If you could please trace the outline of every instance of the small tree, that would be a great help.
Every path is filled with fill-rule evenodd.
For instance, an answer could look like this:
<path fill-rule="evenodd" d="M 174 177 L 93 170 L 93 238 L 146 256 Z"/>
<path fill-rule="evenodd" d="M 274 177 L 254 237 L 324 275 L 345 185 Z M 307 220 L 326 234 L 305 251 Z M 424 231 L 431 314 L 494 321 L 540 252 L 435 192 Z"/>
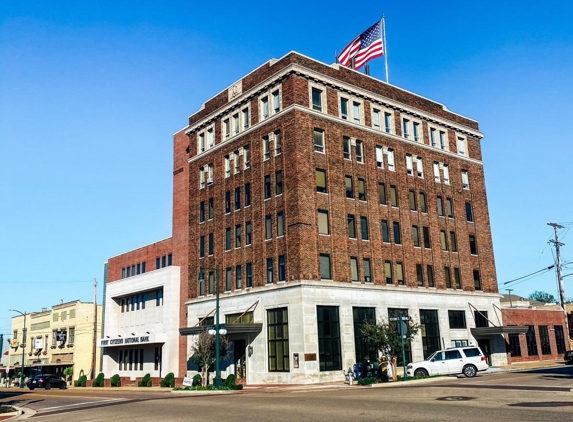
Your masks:
<path fill-rule="evenodd" d="M 533 300 L 545 303 L 557 303 L 557 301 L 554 297 L 554 296 L 546 292 L 540 291 L 536 291 L 528 296 L 529 300 Z"/>
<path fill-rule="evenodd" d="M 73 367 L 66 367 L 63 372 L 63 374 L 65 377 L 66 381 L 70 381 L 73 374 Z"/>
<path fill-rule="evenodd" d="M 204 388 L 207 384 L 207 376 L 209 367 L 215 362 L 216 357 L 215 336 L 210 334 L 205 330 L 198 335 L 195 343 L 191 348 L 191 354 L 190 359 L 201 368 L 202 378 L 202 384 Z M 227 336 L 223 335 L 220 335 L 220 358 L 224 360 L 227 356 L 227 349 L 229 342 Z"/>
<path fill-rule="evenodd" d="M 395 359 L 402 354 L 403 348 L 403 343 L 409 343 L 414 337 L 420 329 L 420 325 L 410 320 L 403 320 L 406 328 L 403 339 L 401 339 L 399 329 L 397 323 L 381 321 L 379 323 L 366 321 L 360 326 L 360 332 L 365 342 L 371 347 L 375 348 L 388 357 L 392 364 L 394 377 L 396 373 Z"/>

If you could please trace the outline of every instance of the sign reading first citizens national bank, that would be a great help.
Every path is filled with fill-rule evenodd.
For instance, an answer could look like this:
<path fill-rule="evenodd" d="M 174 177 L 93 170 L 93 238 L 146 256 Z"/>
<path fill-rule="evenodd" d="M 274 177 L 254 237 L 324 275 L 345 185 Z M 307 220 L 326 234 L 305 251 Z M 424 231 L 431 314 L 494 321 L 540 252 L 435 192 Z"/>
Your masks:
<path fill-rule="evenodd" d="M 105 347 L 118 346 L 138 344 L 146 344 L 152 342 L 149 335 L 144 336 L 136 336 L 124 337 L 126 338 L 121 337 L 109 339 L 99 339 L 98 344 L 99 347 Z"/>

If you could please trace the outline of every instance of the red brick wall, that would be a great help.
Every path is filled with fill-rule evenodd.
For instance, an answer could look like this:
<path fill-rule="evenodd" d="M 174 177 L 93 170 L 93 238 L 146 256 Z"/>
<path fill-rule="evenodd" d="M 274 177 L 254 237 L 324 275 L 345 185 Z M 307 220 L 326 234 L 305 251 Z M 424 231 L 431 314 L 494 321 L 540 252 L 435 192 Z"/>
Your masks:
<path fill-rule="evenodd" d="M 172 253 L 172 237 L 164 240 L 139 248 L 111 258 L 108 261 L 108 283 L 122 279 L 122 268 L 146 261 L 146 272 L 155 270 L 156 262 L 156 258 Z M 177 265 L 174 260 L 173 265 Z"/>
<path fill-rule="evenodd" d="M 519 334 L 521 353 L 520 357 L 512 357 L 508 350 L 508 363 L 560 359 L 563 357 L 563 353 L 557 353 L 557 347 L 554 328 L 555 325 L 562 325 L 564 332 L 564 336 L 566 337 L 565 317 L 563 312 L 559 310 L 527 309 L 512 308 L 503 308 L 503 325 L 517 325 L 522 326 L 531 325 L 535 326 L 536 340 L 537 341 L 538 355 L 528 356 L 528 352 L 526 338 L 525 334 Z M 551 351 L 551 354 L 543 355 L 541 349 L 541 340 L 539 334 L 539 325 L 544 325 L 548 326 Z M 569 350 L 569 342 L 565 338 L 565 349 Z M 506 341 L 509 341 L 507 334 Z"/>

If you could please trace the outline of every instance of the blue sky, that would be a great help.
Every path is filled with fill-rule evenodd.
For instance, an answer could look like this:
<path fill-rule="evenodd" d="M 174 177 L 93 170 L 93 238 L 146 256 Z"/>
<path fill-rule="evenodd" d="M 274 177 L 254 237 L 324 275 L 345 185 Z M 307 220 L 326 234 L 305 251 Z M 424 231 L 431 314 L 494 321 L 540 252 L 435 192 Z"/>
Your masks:
<path fill-rule="evenodd" d="M 573 137 L 570 125 L 573 108 L 573 3 L 566 1 L 442 1 L 360 2 L 360 9 L 347 2 L 216 2 L 153 1 L 50 1 L 3 0 L 0 4 L 0 284 L 0 333 L 10 333 L 11 308 L 29 312 L 70 300 L 92 301 L 92 279 L 98 279 L 98 302 L 101 298 L 104 264 L 108 257 L 171 236 L 172 136 L 205 101 L 271 58 L 279 58 L 293 50 L 327 63 L 354 37 L 386 14 L 390 83 L 445 104 L 449 109 L 479 121 L 485 135 L 482 143 L 498 280 L 500 284 L 553 264 L 552 248 L 546 242 L 554 235 L 547 222 L 562 223 L 563 261 L 573 261 L 573 248 L 567 235 L 573 223 L 571 188 L 566 175 L 573 151 Z M 553 271 L 510 286 L 523 297 L 538 289 L 558 295 Z M 383 59 L 371 61 L 372 76 L 384 79 Z M 573 277 L 564 279 L 568 298 L 573 296 Z M 564 267 L 564 275 L 573 272 L 573 266 Z"/>

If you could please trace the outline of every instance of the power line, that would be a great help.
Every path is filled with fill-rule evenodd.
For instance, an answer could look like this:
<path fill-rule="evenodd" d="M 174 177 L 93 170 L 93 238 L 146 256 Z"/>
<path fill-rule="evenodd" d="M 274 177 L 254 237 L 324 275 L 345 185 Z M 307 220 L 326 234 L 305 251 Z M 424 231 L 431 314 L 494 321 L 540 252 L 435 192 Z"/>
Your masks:
<path fill-rule="evenodd" d="M 544 271 L 548 271 L 555 267 L 555 265 L 550 265 L 552 266 L 547 267 L 524 276 L 508 281 L 502 284 L 502 285 L 506 285 L 531 276 L 539 273 Z"/>

